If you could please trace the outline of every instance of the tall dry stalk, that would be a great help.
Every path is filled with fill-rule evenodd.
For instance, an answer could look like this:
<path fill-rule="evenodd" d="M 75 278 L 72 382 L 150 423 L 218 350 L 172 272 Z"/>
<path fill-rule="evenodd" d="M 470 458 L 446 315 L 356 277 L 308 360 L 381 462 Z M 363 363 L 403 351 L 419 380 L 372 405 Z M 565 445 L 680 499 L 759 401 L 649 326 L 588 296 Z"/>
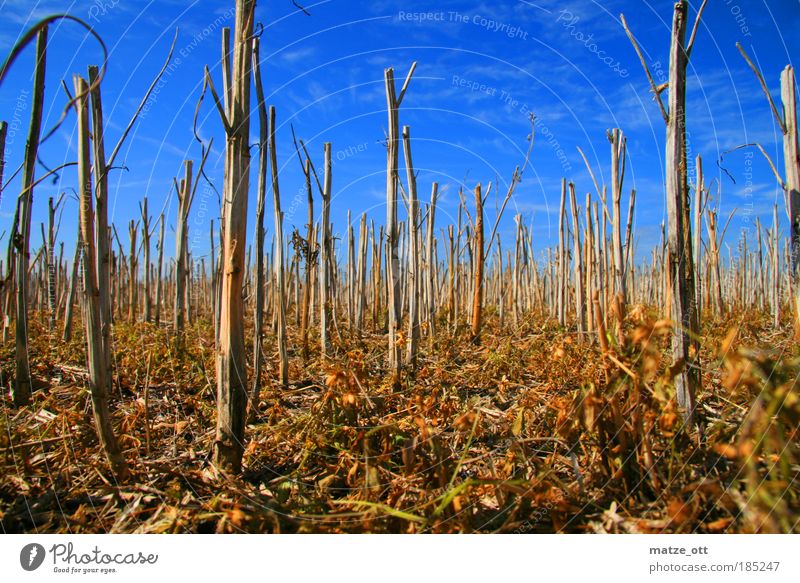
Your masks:
<path fill-rule="evenodd" d="M 244 445 L 244 431 L 247 397 L 246 352 L 244 338 L 244 305 L 242 294 L 247 233 L 247 208 L 249 184 L 250 156 L 249 148 L 250 122 L 251 39 L 253 34 L 255 0 L 237 0 L 233 44 L 233 65 L 230 69 L 230 43 L 223 42 L 223 72 L 226 101 L 225 108 L 214 98 L 226 133 L 226 155 L 223 204 L 223 243 L 222 247 L 219 345 L 217 361 L 217 423 L 214 450 L 214 462 L 218 467 L 236 473 L 240 472 Z M 206 68 L 206 77 L 210 82 L 210 75 Z"/>
<path fill-rule="evenodd" d="M 97 281 L 99 289 L 111 289 L 111 251 L 110 230 L 108 220 L 108 171 L 105 152 L 103 107 L 99 81 L 99 69 L 95 66 L 89 66 L 88 72 L 91 94 L 92 152 L 92 171 L 95 182 L 95 217 L 96 227 L 94 238 L 97 260 L 93 267 L 97 272 Z M 100 311 L 101 333 L 105 349 L 103 353 L 107 377 L 112 378 L 111 339 L 111 330 L 113 318 L 112 294 L 104 294 L 100 299 Z M 114 283 L 119 283 L 115 278 Z"/>
<path fill-rule="evenodd" d="M 480 182 L 474 188 L 475 208 L 475 231 L 473 236 L 474 250 L 472 285 L 473 290 L 471 320 L 471 338 L 473 343 L 478 344 L 480 340 L 480 335 L 483 322 L 483 286 L 485 259 L 484 253 L 483 202 Z"/>
<path fill-rule="evenodd" d="M 627 151 L 626 146 L 626 138 L 620 129 L 616 128 L 609 132 L 608 137 L 611 147 L 611 171 L 612 215 L 612 242 L 614 258 L 614 284 L 615 302 L 617 306 L 619 330 L 625 317 L 625 312 L 627 301 L 625 270 L 625 262 L 623 258 L 623 248 L 621 218 L 621 198 L 624 181 Z"/>
<path fill-rule="evenodd" d="M 668 241 L 669 250 L 668 275 L 671 285 L 671 317 L 676 324 L 672 339 L 672 355 L 678 371 L 675 378 L 677 400 L 687 425 L 694 422 L 695 397 L 700 381 L 698 364 L 699 348 L 697 341 L 698 325 L 695 302 L 695 292 L 687 165 L 686 128 L 686 72 L 699 25 L 707 0 L 700 7 L 688 41 L 686 41 L 688 14 L 688 0 L 680 0 L 674 4 L 671 39 L 667 108 L 662 102 L 661 93 L 665 88 L 656 86 L 639 46 L 622 16 L 623 25 L 640 59 L 667 127 L 666 138 L 666 191 L 669 226 Z"/>
<path fill-rule="evenodd" d="M 68 290 L 65 302 L 64 322 L 62 334 L 62 341 L 69 342 L 72 337 L 72 330 L 75 298 L 82 254 L 82 242 L 81 227 L 79 223 L 75 250 L 71 270 L 71 275 L 69 279 Z"/>
<path fill-rule="evenodd" d="M 275 139 L 275 107 L 269 107 L 269 146 L 272 183 L 274 218 L 274 238 L 275 244 L 273 262 L 274 267 L 276 292 L 275 299 L 275 313 L 277 317 L 277 339 L 279 359 L 278 365 L 280 382 L 283 387 L 288 387 L 288 362 L 286 320 L 286 289 L 283 232 L 283 218 L 281 210 L 278 176 L 277 153 Z M 257 72 L 256 81 L 259 102 L 263 104 L 263 92 L 260 81 L 260 67 Z"/>
<path fill-rule="evenodd" d="M 152 231 L 150 230 L 151 218 L 148 212 L 148 200 L 146 195 L 140 205 L 140 213 L 142 221 L 142 242 L 144 269 L 144 279 L 143 283 L 144 301 L 144 309 L 143 318 L 144 322 L 149 323 L 152 317 L 151 270 L 151 241 Z"/>
<path fill-rule="evenodd" d="M 260 401 L 261 377 L 263 358 L 262 350 L 263 338 L 264 291 L 264 241 L 265 237 L 264 220 L 267 174 L 269 162 L 269 145 L 270 125 L 263 93 L 260 65 L 260 38 L 254 38 L 253 45 L 252 63 L 255 83 L 259 124 L 259 160 L 257 190 L 255 238 L 256 259 L 255 268 L 254 340 L 253 353 L 254 362 L 252 395 L 250 401 L 250 417 L 254 418 Z"/>
<path fill-rule="evenodd" d="M 159 237 L 157 243 L 156 279 L 155 304 L 154 323 L 158 326 L 160 322 L 161 304 L 163 284 L 162 280 L 163 264 L 164 237 L 165 221 L 164 213 L 162 213 L 159 220 Z"/>
<path fill-rule="evenodd" d="M 791 65 L 787 65 L 781 73 L 781 96 L 782 112 L 776 107 L 763 76 L 738 42 L 737 47 L 744 58 L 757 77 L 770 105 L 783 137 L 784 179 L 780 177 L 774 164 L 759 144 L 747 144 L 758 146 L 785 191 L 787 212 L 790 225 L 790 237 L 789 275 L 792 293 L 793 322 L 796 340 L 800 338 L 800 146 L 798 142 L 798 124 L 796 94 L 796 84 L 794 70 Z"/>
<path fill-rule="evenodd" d="M 15 352 L 16 374 L 11 390 L 13 402 L 17 406 L 25 406 L 30 402 L 32 386 L 28 345 L 28 318 L 30 246 L 30 236 L 33 190 L 40 137 L 44 96 L 48 26 L 43 26 L 37 35 L 32 108 L 23 164 L 22 191 L 19 197 L 17 208 L 16 230 L 13 234 L 13 243 L 16 249 L 16 272 L 14 277 L 16 297 Z"/>
<path fill-rule="evenodd" d="M 389 68 L 384 71 L 384 75 L 388 120 L 387 151 L 387 181 L 386 185 L 387 205 L 386 237 L 387 243 L 387 297 L 389 366 L 395 387 L 399 386 L 402 367 L 401 347 L 399 341 L 398 334 L 401 324 L 401 301 L 398 218 L 397 207 L 398 181 L 399 119 L 399 108 L 402 102 L 416 66 L 414 61 L 409 71 L 399 94 L 396 91 L 393 68 Z"/>
<path fill-rule="evenodd" d="M 571 181 L 568 185 L 573 223 L 573 259 L 574 281 L 574 291 L 578 337 L 582 342 L 585 329 L 584 307 L 585 305 L 584 296 L 582 256 L 582 247 L 580 238 L 579 215 L 575 192 L 575 186 Z"/>
<path fill-rule="evenodd" d="M 106 363 L 108 357 L 105 353 L 109 348 L 103 338 L 101 315 L 101 304 L 103 296 L 108 296 L 108 288 L 102 289 L 98 286 L 97 269 L 98 259 L 95 251 L 96 229 L 93 208 L 93 190 L 91 176 L 88 112 L 88 83 L 77 74 L 74 79 L 78 130 L 78 171 L 80 202 L 80 220 L 84 260 L 83 303 L 90 390 L 96 427 L 101 445 L 118 480 L 124 480 L 128 475 L 128 469 L 111 425 L 108 398 L 111 382 Z"/>
<path fill-rule="evenodd" d="M 332 187 L 332 176 L 331 143 L 324 143 L 324 185 L 321 193 L 322 203 L 320 258 L 319 268 L 320 332 L 320 339 L 321 355 L 327 358 L 330 347 L 330 340 L 329 336 L 332 323 L 332 301 L 330 281 L 332 254 L 332 239 L 330 223 L 330 207 Z"/>
<path fill-rule="evenodd" d="M 184 163 L 184 177 L 177 188 L 178 203 L 175 244 L 175 279 L 173 325 L 177 340 L 182 346 L 182 338 L 185 326 L 186 307 L 185 303 L 186 297 L 186 287 L 188 274 L 187 265 L 188 218 L 194 192 L 193 185 L 193 162 L 187 159 Z"/>
<path fill-rule="evenodd" d="M 128 321 L 135 322 L 137 315 L 137 302 L 138 298 L 137 289 L 137 273 L 138 267 L 136 243 L 137 243 L 138 227 L 134 220 L 130 220 L 129 225 L 129 265 L 128 269 L 129 273 L 128 290 Z"/>
<path fill-rule="evenodd" d="M 407 279 L 408 283 L 406 290 L 408 298 L 408 331 L 406 360 L 412 371 L 416 368 L 419 337 L 419 313 L 420 291 L 419 255 L 420 251 L 418 247 L 419 209 L 416 181 L 411 151 L 410 126 L 404 126 L 402 132 L 404 157 L 406 166 L 409 203 L 408 219 L 409 229 L 409 245 Z"/>

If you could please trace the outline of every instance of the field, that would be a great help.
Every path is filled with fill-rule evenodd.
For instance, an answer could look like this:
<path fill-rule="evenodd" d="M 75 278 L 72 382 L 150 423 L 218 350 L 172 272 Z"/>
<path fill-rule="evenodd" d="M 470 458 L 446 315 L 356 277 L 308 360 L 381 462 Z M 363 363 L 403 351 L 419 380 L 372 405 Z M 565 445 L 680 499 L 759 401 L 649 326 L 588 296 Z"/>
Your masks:
<path fill-rule="evenodd" d="M 5 532 L 616 532 L 795 532 L 798 512 L 797 355 L 789 334 L 750 312 L 706 326 L 703 336 L 703 389 L 697 400 L 704 433 L 684 431 L 675 409 L 669 370 L 664 363 L 666 327 L 643 313 L 629 323 L 625 344 L 608 357 L 545 317 L 533 317 L 500 331 L 491 318 L 481 348 L 472 348 L 465 330 L 440 335 L 412 381 L 396 392 L 388 382 L 382 362 L 383 335 L 371 333 L 354 342 L 345 331 L 336 356 L 324 365 L 313 355 L 307 365 L 294 353 L 290 360 L 291 378 L 302 379 L 283 389 L 268 366 L 262 399 L 248 430 L 242 477 L 219 473 L 209 462 L 215 421 L 213 328 L 201 320 L 187 332 L 187 353 L 175 353 L 169 331 L 144 324 L 120 324 L 114 333 L 119 376 L 111 395 L 112 417 L 133 476 L 127 484 L 110 482 L 93 426 L 80 337 L 65 345 L 51 340 L 45 322 L 35 322 L 32 351 L 38 355 L 33 381 L 40 387 L 30 407 L 18 412 L 5 405 L 3 420 L 2 524 Z M 268 364 L 278 350 L 269 340 L 265 348 Z M 3 369 L 14 357 L 6 345 L 3 356 Z"/>
<path fill-rule="evenodd" d="M 277 121 L 262 81 L 263 38 L 254 0 L 235 0 L 231 26 L 203 29 L 223 43 L 218 65 L 197 70 L 191 131 L 194 141 L 155 205 L 151 189 L 127 208 L 118 191 L 125 180 L 126 139 L 133 140 L 159 93 L 175 73 L 177 30 L 163 66 L 139 93 L 128 125 L 108 122 L 102 98 L 115 71 L 99 34 L 76 16 L 47 16 L 21 33 L 0 70 L 1 85 L 32 51 L 29 134 L 16 172 L 4 160 L 10 124 L 0 121 L 0 191 L 18 193 L 0 272 L 0 464 L 0 526 L 5 533 L 794 533 L 800 532 L 800 172 L 794 71 L 789 64 L 780 75 L 780 107 L 774 70 L 765 75 L 739 43 L 736 53 L 777 129 L 773 151 L 751 142 L 723 152 L 712 175 L 688 143 L 687 71 L 704 9 L 680 0 L 673 5 L 667 83 L 656 83 L 635 31 L 645 27 L 620 17 L 618 33 L 644 68 L 635 82 L 648 88 L 664 148 L 656 186 L 637 193 L 632 161 L 643 152 L 640 141 L 616 127 L 597 137 L 604 154 L 577 146 L 581 184 L 565 175 L 552 213 L 553 237 L 546 241 L 530 213 L 508 216 L 535 168 L 543 128 L 531 112 L 508 174 L 489 181 L 428 172 L 437 161 L 412 159 L 432 138 L 412 139 L 413 95 L 427 78 L 412 60 L 398 77 L 386 66 L 379 83 L 385 166 L 368 170 L 386 185 L 377 218 L 364 193 L 340 198 L 333 182 L 359 148 L 334 149 L 309 128 Z M 757 157 L 785 201 L 785 210 L 772 203 L 737 233 L 727 231 L 736 212 L 722 207 L 722 175 L 740 150 Z M 73 25 L 102 49 L 103 60 L 59 87 L 58 105 L 51 109 L 45 87 L 47 59 L 58 59 L 47 36 Z M 68 140 L 64 164 L 45 166 L 52 154 L 51 134 Z M 637 208 L 645 216 L 663 199 L 665 220 L 639 226 Z M 43 127 L 43 110 L 64 111 L 51 131 Z M 287 196 L 287 175 L 302 185 L 294 200 Z M 219 200 L 219 216 L 203 214 L 214 199 Z"/>

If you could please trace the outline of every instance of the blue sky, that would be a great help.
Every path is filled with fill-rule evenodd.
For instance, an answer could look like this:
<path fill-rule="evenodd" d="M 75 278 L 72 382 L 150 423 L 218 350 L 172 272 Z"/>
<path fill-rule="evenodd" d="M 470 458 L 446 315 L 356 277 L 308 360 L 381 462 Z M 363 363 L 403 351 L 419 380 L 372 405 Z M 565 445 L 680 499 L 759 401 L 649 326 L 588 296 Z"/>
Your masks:
<path fill-rule="evenodd" d="M 632 0 L 505 0 L 501 2 L 388 0 L 362 1 L 328 0 L 304 4 L 312 16 L 303 15 L 289 0 L 261 1 L 255 19 L 263 24 L 262 65 L 267 102 L 277 108 L 277 145 L 286 235 L 306 221 L 305 193 L 289 125 L 305 140 L 320 172 L 323 142 L 333 142 L 333 232 L 343 234 L 348 208 L 355 224 L 363 211 L 381 225 L 385 220 L 385 67 L 394 66 L 399 85 L 413 60 L 419 63 L 400 112 L 401 125 L 410 125 L 420 199 L 428 200 L 432 180 L 440 182 L 439 228 L 455 221 L 459 187 L 498 181 L 501 199 L 514 169 L 524 158 L 529 130 L 528 111 L 537 115 L 536 139 L 530 164 L 500 227 L 506 241 L 513 233 L 513 215 L 520 212 L 533 227 L 539 249 L 555 242 L 561 176 L 575 182 L 580 202 L 594 188 L 576 147 L 584 149 L 601 183 L 610 179 L 609 128 L 619 127 L 628 135 L 629 161 L 625 187 L 637 189 L 636 228 L 639 256 L 647 256 L 660 236 L 660 224 L 665 218 L 663 163 L 664 122 L 649 94 L 647 80 L 618 19 L 624 13 L 657 80 L 666 75 L 673 2 Z M 37 18 L 62 11 L 82 17 L 100 32 L 111 53 L 103 86 L 107 153 L 112 149 L 168 51 L 176 26 L 180 28 L 172 66 L 117 158 L 129 170 L 113 172 L 110 179 L 111 216 L 126 246 L 128 221 L 139 217 L 138 203 L 146 193 L 153 216 L 166 206 L 168 223 L 166 252 L 173 251 L 177 200 L 170 188 L 185 159 L 200 160 L 200 148 L 191 131 L 205 64 L 220 88 L 220 28 L 233 25 L 233 1 L 58 1 L 0 0 L 0 44 L 6 52 Z M 721 153 L 744 142 L 760 142 L 782 170 L 781 135 L 756 80 L 734 46 L 740 41 L 762 70 L 777 101 L 780 71 L 800 54 L 800 36 L 790 33 L 800 25 L 800 0 L 710 0 L 692 55 L 688 93 L 688 135 L 691 155 L 703 155 L 707 183 L 721 183 L 720 216 L 739 209 L 726 240 L 733 248 L 742 229 L 753 239 L 755 216 L 770 224 L 773 203 L 778 202 L 785 235 L 787 227 L 782 195 L 761 155 L 729 154 L 723 164 L 733 180 L 716 165 Z M 101 62 L 100 48 L 77 24 L 63 22 L 50 28 L 44 128 L 55 124 L 67 100 L 59 83 Z M 0 90 L 0 116 L 10 123 L 6 177 L 21 163 L 29 118 L 33 46 L 19 58 Z M 208 221 L 220 216 L 216 194 L 201 185 L 189 221 L 191 251 L 198 257 L 208 252 Z M 200 113 L 200 135 L 215 140 L 207 171 L 221 191 L 225 143 L 220 120 L 208 98 Z M 76 159 L 75 122 L 73 113 L 41 150 L 41 159 L 50 167 Z M 75 171 L 67 168 L 56 183 L 46 181 L 35 190 L 32 248 L 40 246 L 39 223 L 46 218 L 47 199 L 75 186 Z M 68 253 L 75 240 L 77 203 L 71 199 L 65 204 L 60 234 Z M 17 179 L 4 191 L 0 203 L 0 232 L 9 230 L 19 183 Z M 256 164 L 251 172 L 250 225 L 255 211 Z M 493 222 L 495 196 L 491 196 L 487 221 Z M 268 238 L 273 230 L 268 196 Z M 700 0 L 691 0 L 692 23 Z M 250 135 L 258 135 L 255 117 Z"/>

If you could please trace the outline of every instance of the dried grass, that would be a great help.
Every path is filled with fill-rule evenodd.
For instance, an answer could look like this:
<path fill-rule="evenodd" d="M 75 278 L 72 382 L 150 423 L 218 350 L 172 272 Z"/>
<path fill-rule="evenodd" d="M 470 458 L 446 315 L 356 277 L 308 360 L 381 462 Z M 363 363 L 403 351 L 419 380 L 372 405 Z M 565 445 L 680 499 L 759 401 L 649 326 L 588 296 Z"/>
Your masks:
<path fill-rule="evenodd" d="M 800 503 L 798 430 L 800 419 L 797 379 L 800 363 L 788 332 L 774 333 L 765 317 L 750 313 L 707 325 L 702 341 L 703 389 L 697 400 L 702 431 L 682 427 L 671 380 L 677 369 L 665 362 L 670 323 L 650 319 L 642 308 L 633 311 L 622 347 L 609 333 L 609 351 L 580 341 L 550 321 L 531 317 L 518 329 L 497 330 L 495 317 L 488 316 L 479 348 L 469 342 L 469 329 L 437 337 L 434 352 L 420 357 L 418 373 L 395 392 L 384 368 L 385 344 L 383 335 L 333 341 L 334 364 L 307 363 L 290 350 L 290 389 L 279 388 L 274 340 L 267 337 L 263 395 L 255 421 L 248 426 L 244 473 L 240 478 L 219 473 L 209 463 L 215 416 L 213 328 L 199 323 L 187 330 L 186 351 L 179 356 L 167 331 L 150 325 L 120 323 L 115 327 L 115 391 L 111 398 L 114 423 L 134 475 L 127 484 L 115 484 L 101 454 L 92 422 L 80 336 L 65 345 L 50 335 L 42 319 L 32 321 L 32 359 L 37 388 L 31 407 L 18 410 L 4 397 L 0 419 L 0 525 L 9 532 L 797 532 Z M 13 346 L 2 347 L 2 371 L 13 370 Z M 3 386 L 12 382 L 4 371 Z"/>

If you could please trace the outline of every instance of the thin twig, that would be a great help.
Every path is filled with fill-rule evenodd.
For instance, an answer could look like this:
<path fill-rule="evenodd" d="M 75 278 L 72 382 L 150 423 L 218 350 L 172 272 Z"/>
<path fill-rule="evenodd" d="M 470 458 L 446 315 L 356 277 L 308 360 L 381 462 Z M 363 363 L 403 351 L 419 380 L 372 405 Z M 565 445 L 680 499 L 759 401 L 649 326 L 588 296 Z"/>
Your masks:
<path fill-rule="evenodd" d="M 661 99 L 661 92 L 664 87 L 660 88 L 656 85 L 645 59 L 639 46 L 629 28 L 625 19 L 624 14 L 620 14 L 620 19 L 624 29 L 638 56 L 645 72 L 651 87 L 651 90 L 658 105 L 665 123 L 669 123 L 669 115 Z"/>
<path fill-rule="evenodd" d="M 777 122 L 783 134 L 787 134 L 787 130 L 783 116 L 779 112 L 766 84 L 762 74 L 746 53 L 741 44 L 737 42 L 736 46 L 748 65 L 755 74 L 761 86 L 763 91 L 767 98 Z"/>
<path fill-rule="evenodd" d="M 692 30 L 690 36 L 685 52 L 688 60 L 691 54 L 692 50 L 696 37 L 701 20 L 703 12 L 706 6 L 708 0 L 704 0 L 698 11 L 696 19 Z"/>
<path fill-rule="evenodd" d="M 176 28 L 174 37 L 166 59 L 162 67 L 150 85 L 143 97 L 138 107 L 121 136 L 108 159 L 106 172 L 110 170 L 118 153 L 139 115 L 157 84 L 166 70 L 170 62 L 178 37 L 178 28 Z"/>

